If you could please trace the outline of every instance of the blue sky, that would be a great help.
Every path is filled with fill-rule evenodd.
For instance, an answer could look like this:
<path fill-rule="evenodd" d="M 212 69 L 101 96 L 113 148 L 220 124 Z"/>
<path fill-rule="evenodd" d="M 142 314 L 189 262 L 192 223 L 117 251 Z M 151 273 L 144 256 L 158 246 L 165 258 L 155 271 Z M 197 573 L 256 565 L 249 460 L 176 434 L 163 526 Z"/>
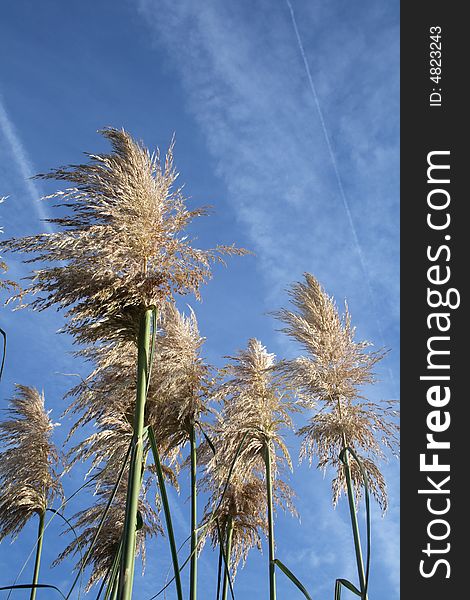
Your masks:
<path fill-rule="evenodd" d="M 44 230 L 41 221 L 51 210 L 37 199 L 55 187 L 26 177 L 59 165 L 81 161 L 84 151 L 97 152 L 107 147 L 96 131 L 105 126 L 124 127 L 150 147 L 166 148 L 174 131 L 176 135 L 175 160 L 191 205 L 213 204 L 215 213 L 194 228 L 200 247 L 233 242 L 253 250 L 255 256 L 231 260 L 227 269 L 216 267 L 213 279 L 203 291 L 203 303 L 184 298 L 196 309 L 208 361 L 217 365 L 255 336 L 279 357 L 295 357 L 298 348 L 276 331 L 277 325 L 267 313 L 287 304 L 286 287 L 311 271 L 340 302 L 347 298 L 359 338 L 392 349 L 377 372 L 381 382 L 366 393 L 374 400 L 398 397 L 399 301 L 398 161 L 399 127 L 399 10 L 397 1 L 240 0 L 236 2 L 148 0 L 58 3 L 18 0 L 3 7 L 0 32 L 0 193 L 9 197 L 0 209 L 0 223 L 8 237 Z M 330 478 L 304 464 L 296 467 L 291 482 L 296 491 L 300 521 L 279 513 L 276 524 L 279 556 L 317 598 L 331 598 L 336 577 L 355 578 L 353 547 L 344 500 L 334 511 L 330 501 Z M 71 340 L 55 333 L 63 324 L 61 313 L 32 314 L 3 308 L 0 319 L 9 336 L 9 354 L 0 400 L 5 407 L 15 382 L 42 388 L 56 422 L 66 405 L 62 397 L 74 381 L 63 373 L 87 373 L 86 368 L 70 355 Z M 383 466 L 389 484 L 390 508 L 384 519 L 376 508 L 373 517 L 373 555 L 370 596 L 387 600 L 398 597 L 399 469 L 396 461 Z M 262 556 L 254 550 L 236 580 L 236 598 L 267 597 L 266 550 Z M 150 548 L 145 580 L 136 579 L 136 597 L 146 599 L 158 590 L 171 561 L 165 539 Z M 5 540 L 0 547 L 1 585 L 14 578 L 32 544 L 36 524 L 29 525 L 13 545 Z M 50 572 L 48 565 L 66 540 L 59 538 L 60 525 L 52 523 L 41 577 L 66 589 L 71 580 L 69 562 Z M 200 598 L 214 597 L 215 558 L 207 546 L 201 559 Z M 184 485 L 175 517 L 178 539 L 185 538 L 189 511 Z M 298 593 L 280 573 L 278 580 L 279 598 L 296 598 Z M 24 276 L 28 270 L 14 257 L 7 257 L 12 277 Z M 69 493 L 79 485 L 84 472 L 78 470 L 63 482 Z M 69 423 L 65 418 L 57 431 L 58 444 L 64 439 Z M 69 509 L 69 515 L 91 500 L 83 495 Z M 299 440 L 287 436 L 295 464 Z M 32 569 L 29 563 L 21 580 L 27 581 Z"/>

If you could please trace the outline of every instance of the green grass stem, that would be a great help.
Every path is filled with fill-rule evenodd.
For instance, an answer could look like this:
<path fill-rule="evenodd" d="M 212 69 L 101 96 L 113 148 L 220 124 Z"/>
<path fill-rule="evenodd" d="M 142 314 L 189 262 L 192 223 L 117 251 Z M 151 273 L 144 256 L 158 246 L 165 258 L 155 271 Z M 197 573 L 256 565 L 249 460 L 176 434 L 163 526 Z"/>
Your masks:
<path fill-rule="evenodd" d="M 173 564 L 174 576 L 176 587 L 178 600 L 183 600 L 183 595 L 178 561 L 177 550 L 171 516 L 170 506 L 169 504 L 163 472 L 153 429 L 149 426 L 148 431 L 148 435 L 155 463 L 161 498 L 164 512 L 172 559 Z"/>
<path fill-rule="evenodd" d="M 35 561 L 33 577 L 32 585 L 35 586 L 38 584 L 39 572 L 43 543 L 45 520 L 45 512 L 43 511 L 39 513 L 39 519 L 37 539 L 37 543 Z M 30 600 L 35 600 L 36 596 L 36 587 L 31 588 Z"/>
<path fill-rule="evenodd" d="M 128 487 L 126 503 L 126 512 L 123 541 L 123 547 L 120 570 L 118 600 L 131 600 L 135 565 L 137 515 L 142 473 L 143 453 L 143 438 L 145 406 L 147 391 L 147 383 L 149 363 L 151 323 L 154 309 L 148 308 L 143 313 L 140 320 L 138 340 L 137 388 L 133 430 L 134 448 L 131 457 L 131 464 L 129 472 Z"/>
<path fill-rule="evenodd" d="M 191 551 L 190 574 L 190 600 L 197 600 L 197 543 L 198 539 L 197 530 L 197 490 L 196 485 L 197 465 L 196 442 L 196 437 L 195 426 L 192 425 L 190 433 L 190 446 L 191 480 L 190 484 L 191 486 Z"/>
<path fill-rule="evenodd" d="M 222 596 L 222 600 L 227 600 L 227 596 L 228 592 L 230 575 L 230 560 L 232 545 L 233 527 L 233 523 L 231 518 L 229 516 L 227 527 L 227 534 L 225 555 L 226 559 L 226 563 L 225 574 L 223 583 Z M 224 543 L 220 539 L 220 544 Z"/>
<path fill-rule="evenodd" d="M 273 509 L 273 491 L 272 468 L 271 445 L 269 441 L 266 441 L 265 448 L 266 481 L 267 489 L 267 501 L 268 523 L 268 539 L 269 561 L 269 580 L 270 600 L 276 600 L 275 556 L 274 524 Z"/>

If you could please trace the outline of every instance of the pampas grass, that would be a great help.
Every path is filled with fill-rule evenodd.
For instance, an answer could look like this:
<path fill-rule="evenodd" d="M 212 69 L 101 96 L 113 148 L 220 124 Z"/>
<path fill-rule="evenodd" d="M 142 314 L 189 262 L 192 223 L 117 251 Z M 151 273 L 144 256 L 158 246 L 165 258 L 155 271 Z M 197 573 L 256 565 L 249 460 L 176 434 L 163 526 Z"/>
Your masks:
<path fill-rule="evenodd" d="M 361 390 L 364 386 L 375 382 L 374 368 L 384 355 L 384 351 L 370 351 L 370 341 L 355 342 L 355 330 L 346 304 L 344 314 L 340 315 L 333 298 L 327 294 L 313 275 L 305 273 L 305 282 L 296 283 L 290 288 L 289 294 L 295 310 L 282 309 L 275 314 L 286 326 L 281 330 L 301 345 L 307 355 L 283 363 L 282 371 L 309 406 L 317 411 L 297 433 L 302 437 L 301 458 L 308 457 L 310 461 L 317 460 L 319 468 L 333 467 L 337 472 L 332 484 L 334 505 L 343 492 L 347 493 L 350 509 L 357 564 L 362 594 L 366 595 L 367 582 L 364 570 L 356 512 L 354 504 L 358 502 L 364 486 L 368 485 L 383 511 L 388 506 L 385 481 L 376 460 L 384 459 L 386 451 L 397 452 L 398 438 L 397 412 L 392 402 L 380 405 L 364 401 Z M 355 462 L 351 465 L 348 458 L 349 448 L 357 455 L 369 482 L 364 481 L 359 465 Z"/>
<path fill-rule="evenodd" d="M 204 534 L 211 541 L 213 548 L 223 545 L 227 569 L 235 579 L 239 563 L 245 564 L 250 550 L 255 547 L 261 550 L 261 536 L 269 534 L 266 513 L 267 500 L 266 491 L 266 483 L 259 473 L 229 473 L 234 457 L 230 460 L 219 448 L 216 453 L 217 458 L 212 465 L 212 469 L 203 478 L 202 487 L 211 494 L 205 508 Z M 227 598 L 228 578 L 225 570 L 222 598 Z"/>
<path fill-rule="evenodd" d="M 193 293 L 199 298 L 201 285 L 211 277 L 211 263 L 223 260 L 223 255 L 243 254 L 247 253 L 232 246 L 219 246 L 211 250 L 201 250 L 193 247 L 184 230 L 194 219 L 208 213 L 205 208 L 188 210 L 181 188 L 175 188 L 177 173 L 173 165 L 173 143 L 162 164 L 158 150 L 153 154 L 123 130 L 107 129 L 101 132 L 112 144 L 111 154 L 88 154 L 90 162 L 57 169 L 38 178 L 70 182 L 73 186 L 49 195 L 66 214 L 49 220 L 58 228 L 57 232 L 7 240 L 0 245 L 7 250 L 31 255 L 27 262 L 44 264 L 32 277 L 28 292 L 37 296 L 29 303 L 33 309 L 42 310 L 53 306 L 66 309 L 67 322 L 63 330 L 72 334 L 76 341 L 88 345 L 132 340 L 138 348 L 136 398 L 133 426 L 135 444 L 129 478 L 119 594 L 126 600 L 130 599 L 133 580 L 135 545 L 135 526 L 140 483 L 139 473 L 143 457 L 143 436 L 145 405 L 147 392 L 151 332 L 155 336 L 155 313 L 175 294 Z"/>
<path fill-rule="evenodd" d="M 53 502 L 55 498 L 62 495 L 62 488 L 57 470 L 59 463 L 58 453 L 50 438 L 55 425 L 50 419 L 44 407 L 44 394 L 31 387 L 16 385 L 16 392 L 10 401 L 10 405 L 5 411 L 8 418 L 0 422 L 1 443 L 2 449 L 0 457 L 0 539 L 9 536 L 16 537 L 30 518 L 35 514 L 43 514 Z"/>
<path fill-rule="evenodd" d="M 7 536 L 16 537 L 33 515 L 37 514 L 39 519 L 36 556 L 32 584 L 37 584 L 38 580 L 44 529 L 45 510 L 51 506 L 55 498 L 63 496 L 62 487 L 57 469 L 60 461 L 56 449 L 51 440 L 54 425 L 44 407 L 44 394 L 31 387 L 17 385 L 15 393 L 6 412 L 8 418 L 0 422 L 0 437 L 2 449 L 0 456 L 0 541 Z M 36 589 L 32 587 L 30 599 L 36 598 Z"/>
<path fill-rule="evenodd" d="M 259 538 L 260 506 L 264 499 L 267 518 L 269 561 L 270 599 L 274 600 L 276 596 L 274 554 L 274 525 L 273 502 L 286 507 L 295 515 L 295 511 L 292 501 L 293 491 L 282 477 L 284 471 L 292 469 L 291 459 L 282 434 L 283 429 L 292 427 L 291 412 L 299 409 L 297 403 L 290 395 L 283 375 L 275 369 L 275 356 L 269 353 L 259 340 L 250 339 L 246 349 L 240 350 L 221 372 L 226 379 L 219 387 L 213 396 L 224 403 L 214 433 L 219 449 L 214 458 L 209 461 L 207 469 L 209 478 L 213 477 L 212 488 L 220 490 L 221 483 L 236 455 L 238 455 L 232 471 L 231 486 L 226 502 L 234 501 L 230 509 L 225 504 L 225 522 L 229 516 L 233 530 L 231 546 L 235 566 Z M 240 488 L 251 494 L 243 510 L 251 511 L 247 521 L 242 511 L 237 517 L 237 500 L 241 507 Z M 259 484 L 260 476 L 265 478 L 265 492 Z"/>
<path fill-rule="evenodd" d="M 174 188 L 178 176 L 173 163 L 173 142 L 162 164 L 158 150 L 152 154 L 125 131 L 109 128 L 100 132 L 111 142 L 113 152 L 109 154 L 88 154 L 89 163 L 60 168 L 36 177 L 43 179 L 69 182 L 73 185 L 45 198 L 55 200 L 55 207 L 65 210 L 66 215 L 48 220 L 58 228 L 57 232 L 6 240 L 1 245 L 5 250 L 32 255 L 27 262 L 47 264 L 33 274 L 28 292 L 37 296 L 29 303 L 32 308 L 42 310 L 52 306 L 68 309 L 65 329 L 81 343 L 123 338 L 136 340 L 141 313 L 149 306 L 160 307 L 165 299 L 175 294 L 200 293 L 200 286 L 211 277 L 210 264 L 225 255 L 246 253 L 232 246 L 218 246 L 210 251 L 194 248 L 184 231 L 194 219 L 207 214 L 207 208 L 188 210 L 181 188 Z"/>
<path fill-rule="evenodd" d="M 197 600 L 197 565 L 198 545 L 197 524 L 197 494 L 196 479 L 197 475 L 196 428 L 199 422 L 208 412 L 207 400 L 213 383 L 209 366 L 204 363 L 201 353 L 204 340 L 200 335 L 195 314 L 190 308 L 188 317 L 179 312 L 173 304 L 167 304 L 162 316 L 162 331 L 157 340 L 157 349 L 154 374 L 155 380 L 155 394 L 158 401 L 150 404 L 149 419 L 152 422 L 156 440 L 163 450 L 163 456 L 169 458 L 173 464 L 184 446 L 189 443 L 190 453 L 191 525 L 190 596 L 190 600 Z"/>
<path fill-rule="evenodd" d="M 346 483 L 339 455 L 344 447 L 349 446 L 360 456 L 371 483 L 372 492 L 383 509 L 387 506 L 385 482 L 376 461 L 385 458 L 387 450 L 396 455 L 398 448 L 398 425 L 396 419 L 398 413 L 393 400 L 379 404 L 363 400 L 362 390 L 365 385 L 375 383 L 374 367 L 384 356 L 384 350 L 370 351 L 371 343 L 366 341 L 355 342 L 355 330 L 346 304 L 344 314 L 340 315 L 333 298 L 328 296 L 314 276 L 306 273 L 304 282 L 294 284 L 289 292 L 295 311 L 283 309 L 274 314 L 287 325 L 281 330 L 298 342 L 306 352 L 306 356 L 283 362 L 281 366 L 282 371 L 309 407 L 317 411 L 297 434 L 303 437 L 300 457 L 318 461 L 319 468 L 334 467 L 338 472 L 333 484 L 333 500 L 335 505 L 342 491 L 346 491 Z M 362 483 L 358 468 L 353 468 L 353 477 L 359 496 Z"/>

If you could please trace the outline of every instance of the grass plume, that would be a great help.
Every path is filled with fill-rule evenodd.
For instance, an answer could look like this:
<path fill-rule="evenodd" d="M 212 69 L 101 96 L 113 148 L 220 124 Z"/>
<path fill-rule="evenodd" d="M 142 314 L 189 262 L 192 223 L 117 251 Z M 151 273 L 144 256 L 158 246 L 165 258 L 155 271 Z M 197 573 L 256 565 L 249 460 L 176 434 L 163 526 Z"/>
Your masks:
<path fill-rule="evenodd" d="M 283 429 L 292 427 L 291 412 L 298 409 L 297 402 L 293 400 L 285 383 L 285 378 L 275 367 L 275 356 L 269 353 L 259 340 L 253 338 L 248 341 L 247 348 L 238 352 L 222 370 L 225 379 L 213 396 L 224 404 L 214 429 L 214 438 L 218 440 L 218 452 L 207 464 L 207 478 L 213 489 L 213 503 L 221 492 L 221 485 L 237 452 L 238 457 L 234 465 L 227 496 L 220 508 L 225 527 L 228 520 L 233 528 L 231 548 L 234 567 L 259 540 L 259 531 L 267 531 L 269 547 L 270 598 L 275 599 L 274 558 L 274 529 L 273 504 L 285 507 L 296 515 L 292 500 L 294 492 L 282 476 L 286 468 L 292 469 L 291 459 L 282 434 Z M 246 503 L 240 498 L 243 493 L 248 494 Z M 263 502 L 265 507 L 260 515 L 260 509 Z"/>
<path fill-rule="evenodd" d="M 29 305 L 38 311 L 53 306 L 67 309 L 68 320 L 65 329 L 81 342 L 91 342 L 121 338 L 136 338 L 141 314 L 146 307 L 161 306 L 165 299 L 175 294 L 194 293 L 198 298 L 201 284 L 211 277 L 211 263 L 217 260 L 223 261 L 223 255 L 244 254 L 244 250 L 222 245 L 210 250 L 195 249 L 183 231 L 196 218 L 207 214 L 207 208 L 188 209 L 181 188 L 174 187 L 178 175 L 173 164 L 173 142 L 162 163 L 158 150 L 152 154 L 125 131 L 109 128 L 100 132 L 113 145 L 111 154 L 88 154 L 89 163 L 60 168 L 36 177 L 68 182 L 73 185 L 49 196 L 66 215 L 50 219 L 59 231 L 3 241 L 0 247 L 32 256 L 26 262 L 46 264 L 31 276 L 31 283 L 27 291 L 36 296 Z"/>
<path fill-rule="evenodd" d="M 301 457 L 309 456 L 310 461 L 317 459 L 319 468 L 333 467 L 337 472 L 332 484 L 334 505 L 343 492 L 347 495 L 349 507 L 361 596 L 366 600 L 369 574 L 369 527 L 367 547 L 368 551 L 365 570 L 357 516 L 357 506 L 363 489 L 367 485 L 383 510 L 387 507 L 386 483 L 376 461 L 385 458 L 385 450 L 397 451 L 398 443 L 397 413 L 392 402 L 380 405 L 365 401 L 361 391 L 364 386 L 375 382 L 373 367 L 385 356 L 383 351 L 367 351 L 371 345 L 368 341 L 355 342 L 355 335 L 347 305 L 344 314 L 340 316 L 333 298 L 326 293 L 313 275 L 305 273 L 305 282 L 293 284 L 289 292 L 295 311 L 283 309 L 274 314 L 285 324 L 283 331 L 302 345 L 308 355 L 284 362 L 282 370 L 310 407 L 316 407 L 316 412 L 298 432 L 303 438 Z M 358 462 L 349 462 L 349 448 L 360 460 L 368 481 L 364 481 Z"/>
<path fill-rule="evenodd" d="M 370 351 L 371 343 L 366 341 L 355 342 L 355 332 L 347 305 L 344 314 L 340 316 L 334 299 L 327 294 L 313 275 L 305 273 L 305 282 L 295 283 L 288 292 L 295 310 L 282 309 L 275 314 L 286 326 L 281 330 L 298 342 L 305 351 L 307 355 L 283 363 L 282 370 L 307 404 L 316 411 L 307 424 L 297 432 L 304 439 L 301 448 L 301 458 L 317 459 L 319 468 L 324 469 L 331 465 L 336 471 L 336 477 L 332 482 L 334 504 L 342 493 L 347 491 L 343 466 L 339 458 L 342 448 L 348 445 L 353 448 L 361 459 L 369 480 L 371 491 L 383 510 L 387 507 L 386 484 L 376 461 L 386 457 L 387 450 L 395 454 L 398 450 L 398 413 L 393 400 L 380 404 L 364 401 L 362 387 L 375 382 L 374 367 L 384 356 L 384 350 Z M 352 463 L 351 474 L 358 499 L 361 494 L 362 480 L 358 466 Z"/>
<path fill-rule="evenodd" d="M 62 495 L 62 488 L 57 470 L 59 462 L 57 450 L 51 440 L 54 425 L 44 407 L 44 394 L 31 387 L 17 385 L 9 406 L 5 411 L 8 418 L 0 422 L 0 429 L 2 450 L 0 456 L 0 540 L 7 536 L 16 537 L 31 517 L 35 514 L 44 514 L 47 508 L 52 505 L 55 498 Z"/>

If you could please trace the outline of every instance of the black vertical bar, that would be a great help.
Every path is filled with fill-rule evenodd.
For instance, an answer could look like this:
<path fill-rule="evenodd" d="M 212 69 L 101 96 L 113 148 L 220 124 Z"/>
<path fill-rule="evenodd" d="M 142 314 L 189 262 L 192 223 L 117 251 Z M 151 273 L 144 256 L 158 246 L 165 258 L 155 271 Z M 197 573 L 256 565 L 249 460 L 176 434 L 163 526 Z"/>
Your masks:
<path fill-rule="evenodd" d="M 468 111 L 464 109 L 464 89 L 468 88 L 468 26 L 463 13 L 465 3 L 428 1 L 424 2 L 402 2 L 401 9 L 401 322 L 402 347 L 401 394 L 402 447 L 401 512 L 401 598 L 408 599 L 444 600 L 469 597 L 470 591 L 464 580 L 470 569 L 464 567 L 470 519 L 463 515 L 463 507 L 468 497 L 469 468 L 466 464 L 467 419 L 470 412 L 470 394 L 463 381 L 470 337 L 469 319 L 465 316 L 468 295 L 467 274 L 463 269 L 469 255 L 466 242 L 470 235 L 467 213 L 470 197 L 465 185 L 468 174 L 466 139 L 470 132 Z"/>

